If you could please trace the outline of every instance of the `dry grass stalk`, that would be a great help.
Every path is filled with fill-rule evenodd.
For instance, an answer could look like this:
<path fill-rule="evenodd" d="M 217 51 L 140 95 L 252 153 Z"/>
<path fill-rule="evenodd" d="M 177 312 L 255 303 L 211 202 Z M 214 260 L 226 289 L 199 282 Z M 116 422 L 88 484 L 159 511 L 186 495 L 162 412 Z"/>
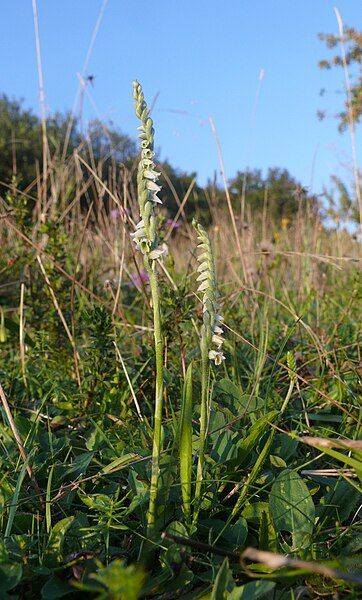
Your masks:
<path fill-rule="evenodd" d="M 11 430 L 13 434 L 15 440 L 18 447 L 19 452 L 23 460 L 26 465 L 27 472 L 41 503 L 43 504 L 43 495 L 34 476 L 23 442 L 12 415 L 5 393 L 0 382 L 0 398 Z"/>

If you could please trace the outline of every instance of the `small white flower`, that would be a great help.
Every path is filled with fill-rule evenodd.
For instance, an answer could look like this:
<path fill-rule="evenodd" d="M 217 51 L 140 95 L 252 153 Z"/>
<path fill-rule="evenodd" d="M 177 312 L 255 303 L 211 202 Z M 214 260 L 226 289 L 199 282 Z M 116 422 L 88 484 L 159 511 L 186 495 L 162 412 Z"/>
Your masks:
<path fill-rule="evenodd" d="M 156 260 L 166 252 L 166 249 L 161 247 L 157 248 L 150 252 L 149 257 L 152 260 Z"/>
<path fill-rule="evenodd" d="M 134 240 L 132 241 L 136 241 L 139 239 L 143 237 L 146 237 L 146 232 L 143 226 L 142 228 L 138 229 L 134 232 L 130 234 L 130 237 Z"/>
<path fill-rule="evenodd" d="M 197 272 L 202 272 L 208 270 L 209 263 L 207 261 L 203 261 L 199 266 L 198 265 Z"/>
<path fill-rule="evenodd" d="M 210 273 L 208 271 L 204 271 L 197 277 L 196 281 L 203 281 L 210 278 Z"/>
<path fill-rule="evenodd" d="M 158 197 L 156 193 L 154 193 L 152 199 L 152 201 L 158 204 L 162 204 L 162 202 L 160 198 Z"/>
<path fill-rule="evenodd" d="M 154 164 L 152 160 L 148 158 L 142 158 L 140 162 L 141 167 L 144 169 L 146 169 L 153 170 Z"/>
<path fill-rule="evenodd" d="M 150 180 L 147 180 L 146 186 L 148 190 L 149 190 L 157 194 L 161 189 L 161 186 L 157 185 L 154 181 Z"/>
<path fill-rule="evenodd" d="M 169 248 L 166 242 L 163 242 L 161 246 L 159 247 L 163 249 L 164 255 L 168 255 L 169 253 Z"/>
<path fill-rule="evenodd" d="M 210 281 L 206 280 L 202 282 L 199 286 L 197 290 L 198 291 L 203 291 L 209 288 L 209 282 Z"/>
<path fill-rule="evenodd" d="M 225 357 L 221 351 L 210 350 L 208 355 L 210 360 L 214 360 L 216 366 L 219 366 L 225 358 Z"/>
<path fill-rule="evenodd" d="M 145 254 L 149 252 L 151 244 L 150 240 L 147 238 L 145 237 L 141 239 L 136 241 L 137 249 L 138 249 L 143 253 L 141 254 Z"/>
<path fill-rule="evenodd" d="M 135 243 L 137 247 L 143 254 L 149 251 L 151 245 L 151 241 L 148 239 L 146 230 L 144 226 L 144 222 L 142 219 L 136 226 L 136 231 L 130 234 L 130 236 Z"/>
<path fill-rule="evenodd" d="M 218 349 L 221 348 L 222 345 L 224 340 L 223 339 L 220 335 L 214 334 L 212 337 L 212 342 L 216 345 Z"/>
<path fill-rule="evenodd" d="M 143 173 L 143 174 L 146 179 L 156 181 L 160 175 L 160 173 L 155 171 L 152 169 L 146 169 Z"/>

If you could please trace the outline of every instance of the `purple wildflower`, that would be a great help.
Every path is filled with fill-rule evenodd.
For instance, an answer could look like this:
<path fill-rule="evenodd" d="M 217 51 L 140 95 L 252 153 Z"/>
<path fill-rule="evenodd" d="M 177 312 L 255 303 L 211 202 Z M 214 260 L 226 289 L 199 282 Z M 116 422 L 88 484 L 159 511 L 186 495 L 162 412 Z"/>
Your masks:
<path fill-rule="evenodd" d="M 127 215 L 129 215 L 129 210 L 122 207 L 121 208 L 112 210 L 110 212 L 110 216 L 112 220 L 116 220 L 120 218 L 124 218 Z"/>
<path fill-rule="evenodd" d="M 170 218 L 166 220 L 166 227 L 170 228 L 177 229 L 180 227 L 180 223 L 179 223 Z"/>
<path fill-rule="evenodd" d="M 130 278 L 132 283 L 134 287 L 140 289 L 144 286 L 143 285 L 148 283 L 149 281 L 149 276 L 146 270 L 142 269 L 139 273 L 134 273 L 130 274 Z"/>

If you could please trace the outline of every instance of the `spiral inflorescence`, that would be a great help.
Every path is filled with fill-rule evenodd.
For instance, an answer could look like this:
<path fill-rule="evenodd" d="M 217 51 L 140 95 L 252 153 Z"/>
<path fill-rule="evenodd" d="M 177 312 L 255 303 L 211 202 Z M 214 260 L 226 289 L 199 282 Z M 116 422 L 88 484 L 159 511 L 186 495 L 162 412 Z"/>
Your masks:
<path fill-rule="evenodd" d="M 140 211 L 140 220 L 131 236 L 137 247 L 143 254 L 147 255 L 149 259 L 154 260 L 163 254 L 164 249 L 157 247 L 157 236 L 155 212 L 155 208 L 156 204 L 163 204 L 158 195 L 161 188 L 157 183 L 160 173 L 155 170 L 155 165 L 153 161 L 154 153 L 154 134 L 153 121 L 149 115 L 150 111 L 145 100 L 141 84 L 137 81 L 133 81 L 133 97 L 135 104 L 135 108 L 136 116 L 140 119 L 141 123 L 139 127 L 140 134 L 141 156 L 138 168 L 137 179 L 138 199 Z"/>
<path fill-rule="evenodd" d="M 220 365 L 225 358 L 222 351 L 222 346 L 224 341 L 222 325 L 223 319 L 219 312 L 218 295 L 215 261 L 209 236 L 203 226 L 198 223 L 194 219 L 193 223 L 199 241 L 198 248 L 202 251 L 198 258 L 199 265 L 197 270 L 199 274 L 197 280 L 199 283 L 198 291 L 203 293 L 202 304 L 203 302 L 203 322 L 201 334 L 201 342 L 208 350 L 208 356 L 210 360 L 214 360 L 216 365 Z"/>

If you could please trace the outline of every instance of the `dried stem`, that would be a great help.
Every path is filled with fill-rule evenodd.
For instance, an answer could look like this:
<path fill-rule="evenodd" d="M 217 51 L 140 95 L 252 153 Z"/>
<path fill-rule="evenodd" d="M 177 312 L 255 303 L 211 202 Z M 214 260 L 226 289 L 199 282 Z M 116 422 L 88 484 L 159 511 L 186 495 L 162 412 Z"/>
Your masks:
<path fill-rule="evenodd" d="M 35 489 L 36 492 L 42 504 L 44 503 L 42 499 L 43 495 L 35 478 L 31 467 L 29 461 L 26 451 L 24 447 L 23 442 L 12 415 L 5 393 L 0 382 L 0 397 L 7 419 L 12 432 L 18 447 L 21 456 L 23 460 L 26 465 L 26 469 Z"/>

